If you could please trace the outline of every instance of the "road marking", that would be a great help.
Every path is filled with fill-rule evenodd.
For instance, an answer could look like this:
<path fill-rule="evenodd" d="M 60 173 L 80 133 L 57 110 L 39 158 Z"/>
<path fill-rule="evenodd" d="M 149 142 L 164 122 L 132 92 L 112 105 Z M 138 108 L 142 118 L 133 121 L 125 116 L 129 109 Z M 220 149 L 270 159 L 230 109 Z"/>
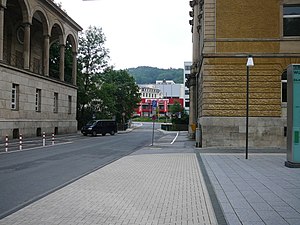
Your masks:
<path fill-rule="evenodd" d="M 179 133 L 178 131 L 175 137 L 171 143 L 169 144 L 173 144 L 176 140 L 179 134 Z"/>
<path fill-rule="evenodd" d="M 53 145 L 39 146 L 25 149 L 21 150 L 13 150 L 6 152 L 0 152 L 0 155 L 4 154 L 8 154 L 22 152 L 27 151 L 34 150 L 42 148 L 46 148 L 53 147 L 55 146 L 69 144 L 74 142 L 63 142 L 65 143 L 60 143 Z"/>

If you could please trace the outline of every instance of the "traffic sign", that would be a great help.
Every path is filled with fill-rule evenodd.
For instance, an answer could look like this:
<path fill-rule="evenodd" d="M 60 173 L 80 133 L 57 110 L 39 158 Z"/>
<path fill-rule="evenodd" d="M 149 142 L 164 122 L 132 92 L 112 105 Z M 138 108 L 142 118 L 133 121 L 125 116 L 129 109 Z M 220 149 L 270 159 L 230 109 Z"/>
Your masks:
<path fill-rule="evenodd" d="M 157 102 L 158 101 L 154 100 L 152 102 L 152 108 L 156 108 L 157 106 Z"/>

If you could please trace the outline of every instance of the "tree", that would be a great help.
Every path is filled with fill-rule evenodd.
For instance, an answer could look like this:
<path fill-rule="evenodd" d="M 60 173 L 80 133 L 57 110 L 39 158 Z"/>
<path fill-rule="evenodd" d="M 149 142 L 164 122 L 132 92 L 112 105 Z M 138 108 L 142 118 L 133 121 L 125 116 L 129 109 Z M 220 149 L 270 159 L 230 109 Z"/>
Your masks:
<path fill-rule="evenodd" d="M 182 106 L 181 106 L 179 102 L 175 102 L 171 107 L 170 110 L 172 114 L 172 123 L 175 124 L 188 124 L 189 120 L 189 117 Z"/>
<path fill-rule="evenodd" d="M 87 122 L 93 116 L 91 116 L 94 112 L 96 110 L 94 104 L 99 98 L 100 94 L 100 90 L 102 83 L 100 73 L 104 71 L 108 67 L 109 51 L 105 46 L 106 39 L 104 33 L 102 32 L 102 28 L 94 27 L 90 26 L 87 30 L 81 33 L 79 37 L 78 60 L 78 69 L 77 84 L 78 88 L 77 109 L 77 119 L 79 123 L 79 126 L 81 126 Z"/>
<path fill-rule="evenodd" d="M 77 82 L 78 88 L 78 92 L 77 117 L 79 126 L 81 126 L 94 117 L 98 119 L 107 119 L 116 118 L 116 121 L 120 123 L 129 119 L 140 100 L 139 89 L 135 82 L 134 78 L 130 76 L 126 70 L 114 70 L 113 67 L 108 66 L 109 52 L 104 46 L 105 40 L 106 40 L 101 28 L 89 27 L 89 29 L 83 33 L 81 35 L 79 39 L 78 74 Z"/>
<path fill-rule="evenodd" d="M 123 118 L 126 121 L 131 118 L 132 114 L 134 110 L 137 106 L 141 99 L 139 92 L 139 87 L 135 83 L 135 81 L 126 70 L 120 70 L 116 71 L 109 68 L 103 75 L 103 86 L 102 93 L 106 92 L 106 96 L 110 94 L 109 100 L 106 102 L 113 103 L 113 105 L 110 109 L 110 113 L 115 114 L 117 122 L 123 122 Z"/>

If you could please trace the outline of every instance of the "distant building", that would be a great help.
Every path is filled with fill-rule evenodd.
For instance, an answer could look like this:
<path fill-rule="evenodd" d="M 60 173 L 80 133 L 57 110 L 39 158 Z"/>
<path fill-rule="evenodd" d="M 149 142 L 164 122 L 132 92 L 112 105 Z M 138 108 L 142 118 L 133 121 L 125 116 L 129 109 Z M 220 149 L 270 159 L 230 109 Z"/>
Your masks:
<path fill-rule="evenodd" d="M 139 106 L 135 111 L 135 115 L 137 115 L 143 117 L 150 117 L 154 115 L 165 116 L 171 116 L 170 109 L 171 106 L 176 102 L 180 104 L 183 108 L 183 99 L 181 98 L 174 98 L 176 97 L 172 98 L 165 99 L 165 98 L 160 99 L 142 98 L 142 99 L 139 105 Z M 156 106 L 155 107 L 156 109 L 154 110 L 153 104 L 154 101 Z"/>
<path fill-rule="evenodd" d="M 171 105 L 172 105 L 176 102 L 180 103 L 181 106 L 184 107 L 184 95 L 183 88 L 184 88 L 183 84 L 177 84 L 173 82 L 175 81 L 169 80 L 164 80 L 162 81 L 156 81 L 156 84 L 149 84 L 139 85 L 140 89 L 141 98 L 142 98 L 141 102 L 135 113 L 140 116 L 146 117 L 151 116 L 158 113 L 161 116 L 170 116 L 169 110 Z M 157 103 L 157 110 L 153 111 L 152 105 L 154 101 Z"/>
<path fill-rule="evenodd" d="M 157 82 L 156 80 L 155 88 L 157 88 L 161 90 L 164 98 L 171 98 L 176 97 L 185 99 L 184 98 L 184 85 L 182 84 L 177 84 L 172 80 L 158 80 Z"/>
<path fill-rule="evenodd" d="M 191 74 L 188 81 L 190 92 L 190 125 L 196 124 L 201 131 L 201 143 L 203 147 L 220 146 L 245 147 L 246 131 L 245 119 L 246 113 L 246 68 L 247 56 L 251 54 L 254 60 L 254 66 L 250 68 L 249 94 L 249 147 L 256 147 L 260 148 L 269 147 L 286 147 L 286 110 L 287 100 L 286 96 L 287 84 L 286 68 L 291 64 L 300 64 L 300 0 L 284 0 L 280 1 L 268 0 L 237 1 L 233 0 L 194 0 L 189 2 L 191 7 L 191 17 L 193 49 L 193 61 Z M 195 130 L 189 130 L 193 134 Z"/>
<path fill-rule="evenodd" d="M 184 103 L 184 107 L 187 113 L 188 114 L 189 114 L 190 98 L 189 93 L 189 89 L 186 83 L 191 73 L 191 70 L 192 62 L 184 62 L 184 72 L 183 76 L 184 84 L 185 97 L 184 98 L 185 102 Z"/>
<path fill-rule="evenodd" d="M 77 92 L 76 83 L 77 62 L 76 58 L 78 42 L 78 32 L 83 29 L 75 22 L 60 8 L 50 0 L 13 0 L 0 2 L 0 45 L 0 133 L 1 137 L 7 135 L 11 138 L 18 138 L 20 133 L 24 136 L 40 136 L 44 131 L 48 134 L 55 133 L 76 132 L 77 128 L 76 113 Z M 71 65 L 65 66 L 65 53 L 68 49 L 72 54 Z"/>

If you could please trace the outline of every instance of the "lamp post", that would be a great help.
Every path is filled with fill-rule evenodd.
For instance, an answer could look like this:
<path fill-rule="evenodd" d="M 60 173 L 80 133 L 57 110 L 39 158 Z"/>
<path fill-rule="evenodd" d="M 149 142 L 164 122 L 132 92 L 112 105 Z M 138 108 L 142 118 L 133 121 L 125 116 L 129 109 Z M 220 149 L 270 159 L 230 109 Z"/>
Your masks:
<path fill-rule="evenodd" d="M 246 88 L 246 159 L 248 159 L 248 131 L 249 109 L 249 73 L 250 67 L 254 66 L 253 58 L 250 54 L 247 59 L 247 63 L 246 65 L 247 69 L 247 73 Z"/>

